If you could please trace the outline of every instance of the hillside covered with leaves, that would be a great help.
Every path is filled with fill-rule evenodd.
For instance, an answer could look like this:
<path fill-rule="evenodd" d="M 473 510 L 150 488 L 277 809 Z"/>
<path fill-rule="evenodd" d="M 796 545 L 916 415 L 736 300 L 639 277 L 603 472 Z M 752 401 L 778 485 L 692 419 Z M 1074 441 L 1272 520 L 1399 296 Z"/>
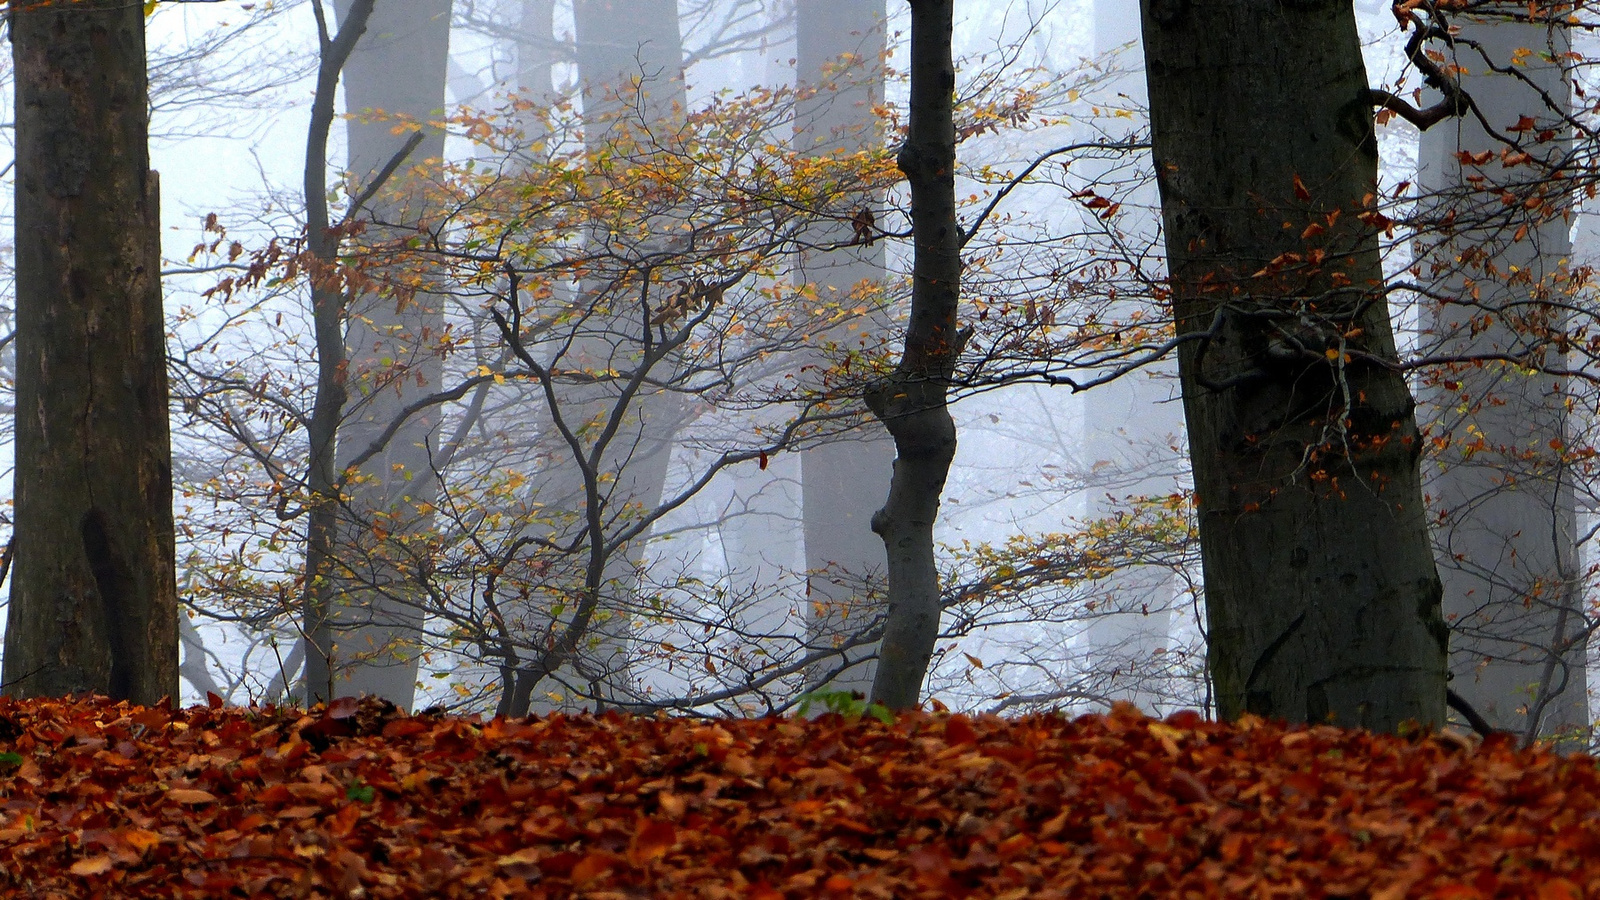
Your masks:
<path fill-rule="evenodd" d="M 1227 726 L 1184 712 L 1160 722 L 1121 706 L 1108 716 L 999 718 L 912 712 L 887 723 L 871 718 L 714 720 L 560 715 L 513 720 L 400 714 L 382 702 L 339 700 L 329 709 L 144 708 L 95 700 L 44 702 L 0 698 L 0 891 L 35 897 L 1091 897 L 1095 896 L 1498 897 L 1579 898 L 1600 888 L 1600 774 L 1593 759 L 1430 733 L 1396 737 L 1324 726 L 1289 727 L 1252 718 Z"/>

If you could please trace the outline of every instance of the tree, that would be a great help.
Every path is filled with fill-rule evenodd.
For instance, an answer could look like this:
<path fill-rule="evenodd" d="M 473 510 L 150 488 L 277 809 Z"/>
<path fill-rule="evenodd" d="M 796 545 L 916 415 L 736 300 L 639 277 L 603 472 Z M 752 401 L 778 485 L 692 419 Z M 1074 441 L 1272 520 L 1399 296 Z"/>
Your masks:
<path fill-rule="evenodd" d="M 1250 713 L 1393 731 L 1408 720 L 1438 724 L 1444 717 L 1447 633 L 1440 611 L 1440 584 L 1429 543 L 1418 468 L 1421 446 L 1410 393 L 1398 369 L 1376 236 L 1388 223 L 1373 208 L 1378 156 L 1366 76 L 1351 6 L 1337 0 L 1290 4 L 1267 0 L 1142 0 L 1155 167 L 1162 201 L 1173 308 L 1180 338 L 1179 368 L 1198 499 L 1211 657 L 1219 710 L 1226 719 Z"/>
<path fill-rule="evenodd" d="M 1568 314 L 1560 312 L 1539 331 L 1519 319 L 1518 309 L 1556 310 L 1543 302 L 1564 292 L 1571 252 L 1570 223 L 1557 203 L 1503 203 L 1506 191 L 1528 200 L 1552 193 L 1532 176 L 1559 166 L 1571 149 L 1566 74 L 1570 46 L 1565 23 L 1469 20 L 1452 29 L 1442 17 L 1417 22 L 1446 53 L 1456 89 L 1472 99 L 1473 113 L 1447 120 L 1421 133 L 1418 178 L 1427 215 L 1419 271 L 1424 285 L 1422 354 L 1466 360 L 1429 376 L 1424 394 L 1439 447 L 1430 458 L 1427 489 L 1440 519 L 1436 538 L 1446 617 L 1452 626 L 1451 688 L 1495 726 L 1532 738 L 1588 728 L 1586 643 L 1577 570 L 1573 477 L 1563 452 L 1570 441 L 1567 378 L 1528 371 L 1563 368 L 1562 353 L 1548 343 L 1549 329 L 1566 330 Z M 1508 165 L 1502 151 L 1529 154 L 1527 165 Z"/>
<path fill-rule="evenodd" d="M 881 425 L 871 420 L 840 440 L 811 447 L 800 454 L 808 629 L 818 646 L 849 642 L 863 624 L 882 616 L 885 558 L 881 542 L 871 536 L 871 517 L 888 491 L 894 449 Z M 795 5 L 797 79 L 800 89 L 796 145 L 818 155 L 857 153 L 875 148 L 884 140 L 875 107 L 882 103 L 883 57 L 887 37 L 883 3 L 858 0 L 800 0 Z M 882 306 L 880 282 L 884 280 L 888 242 L 875 236 L 880 223 L 869 224 L 865 235 L 854 234 L 855 222 L 841 218 L 819 220 L 814 249 L 801 255 L 794 278 L 815 288 L 822 303 Z M 875 669 L 869 661 L 846 669 L 828 680 L 828 689 L 869 691 Z M 823 336 L 847 355 L 867 336 L 853 326 Z M 873 647 L 844 648 L 845 662 L 872 656 Z M 858 197 L 860 211 L 880 208 L 881 197 Z"/>
<path fill-rule="evenodd" d="M 10 11 L 16 76 L 17 385 L 17 433 L 15 565 L 4 664 L 5 689 L 22 697 L 94 692 L 150 705 L 178 689 L 178 646 L 168 411 L 161 287 L 158 179 L 148 167 L 148 98 L 143 17 L 140 5 L 94 1 L 27 5 Z"/>
<path fill-rule="evenodd" d="M 891 708 L 915 708 L 934 648 L 942 610 L 933 533 L 944 484 L 956 451 L 956 428 L 948 407 L 948 388 L 966 337 L 957 330 L 962 268 L 962 230 L 956 221 L 954 92 L 956 75 L 952 52 L 953 0 L 911 0 L 911 86 L 906 137 L 896 160 L 910 185 L 913 250 L 912 298 L 902 353 L 894 371 L 868 390 L 866 402 L 894 438 L 896 456 L 888 499 L 871 524 L 886 546 L 888 578 L 887 613 L 871 698 Z"/>
<path fill-rule="evenodd" d="M 1087 491 L 1091 517 L 1114 515 L 1133 498 L 1176 493 L 1183 461 L 1171 448 L 1182 429 L 1178 404 L 1166 403 L 1174 375 L 1171 357 L 1140 372 L 1100 386 L 1085 394 L 1081 463 L 1098 478 L 1094 489 Z M 1175 571 L 1161 566 L 1134 566 L 1107 578 L 1107 598 L 1087 630 L 1088 668 L 1109 681 L 1113 694 L 1150 711 L 1162 700 L 1163 657 L 1173 646 L 1171 627 L 1179 586 Z M 1094 3 L 1095 51 L 1112 72 L 1093 102 L 1098 107 L 1134 112 L 1130 119 L 1111 117 L 1124 131 L 1110 136 L 1131 144 L 1140 141 L 1147 126 L 1142 53 L 1136 0 L 1098 0 Z M 1112 197 L 1125 212 L 1109 221 L 1099 221 L 1098 210 L 1085 210 L 1085 220 L 1110 230 L 1130 246 L 1133 256 L 1160 256 L 1158 200 L 1153 179 L 1144 165 L 1130 173 L 1128 161 L 1113 159 L 1083 174 L 1098 194 Z M 1149 301 L 1138 296 L 1107 307 L 1107 318 L 1120 325 L 1136 324 Z"/>
<path fill-rule="evenodd" d="M 412 574 L 426 548 L 430 509 L 438 498 L 437 455 L 439 407 L 407 410 L 414 401 L 439 388 L 442 374 L 443 297 L 428 290 L 427 273 L 372 270 L 372 290 L 348 297 L 346 316 L 346 389 L 354 392 L 337 439 L 341 473 L 355 467 L 340 498 L 339 565 L 333 585 L 335 693 L 378 695 L 410 709 L 417 677 L 421 623 L 425 609 Z M 438 165 L 444 154 L 445 132 L 435 122 L 443 115 L 450 26 L 450 0 L 379 4 L 343 67 L 351 196 L 376 189 L 362 214 L 372 222 L 359 241 L 378 246 L 416 235 L 429 210 L 429 186 L 424 164 Z M 403 167 L 385 184 L 378 177 L 398 159 Z M 338 3 L 340 22 L 351 19 L 352 3 Z"/>
<path fill-rule="evenodd" d="M 374 0 L 355 0 L 334 33 L 330 33 L 320 0 L 311 4 L 317 23 L 319 62 L 305 157 L 303 194 L 306 205 L 306 254 L 311 265 L 311 301 L 317 372 L 314 404 L 305 426 L 308 454 L 305 481 L 306 554 L 303 580 L 299 587 L 306 703 L 334 698 L 334 578 L 337 572 L 338 502 L 343 482 L 336 460 L 338 432 L 348 399 L 347 385 L 348 357 L 345 341 L 345 292 L 337 264 L 345 224 L 332 222 L 327 192 L 327 143 L 335 114 L 334 105 L 340 74 L 374 9 Z"/>

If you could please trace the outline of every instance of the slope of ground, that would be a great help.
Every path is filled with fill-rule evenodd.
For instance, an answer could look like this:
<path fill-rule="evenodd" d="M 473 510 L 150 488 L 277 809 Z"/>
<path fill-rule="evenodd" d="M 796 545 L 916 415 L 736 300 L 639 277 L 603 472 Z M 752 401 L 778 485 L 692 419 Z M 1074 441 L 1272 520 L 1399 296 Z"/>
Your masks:
<path fill-rule="evenodd" d="M 1438 735 L 1391 737 L 1326 727 L 1290 728 L 1253 719 L 1225 726 L 1185 712 L 1159 722 L 1122 707 L 1109 716 L 1002 719 L 913 713 L 888 724 L 869 718 L 718 720 L 584 716 L 504 721 L 403 715 L 377 702 L 337 701 L 330 710 L 198 708 L 170 711 L 91 701 L 0 700 L 0 895 L 37 897 L 739 897 L 1532 897 L 1548 900 L 1600 895 L 1600 777 L 1594 760 Z"/>

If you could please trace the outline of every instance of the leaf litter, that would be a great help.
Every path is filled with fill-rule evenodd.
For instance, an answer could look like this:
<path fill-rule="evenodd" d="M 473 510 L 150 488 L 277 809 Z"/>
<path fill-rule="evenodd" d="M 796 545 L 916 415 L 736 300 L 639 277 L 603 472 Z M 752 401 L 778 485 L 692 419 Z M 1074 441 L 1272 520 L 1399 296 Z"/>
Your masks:
<path fill-rule="evenodd" d="M 1108 715 L 999 717 L 909 712 L 887 723 L 868 717 L 717 719 L 562 714 L 515 720 L 404 714 L 380 700 L 339 700 L 326 709 L 226 708 L 213 696 L 210 706 L 168 711 L 95 699 L 0 701 L 0 894 L 38 898 L 189 897 L 491 898 L 1134 897 L 1522 897 L 1563 900 L 1600 895 L 1600 776 L 1595 759 L 1435 733 L 1390 736 L 1324 726 L 1288 726 L 1249 717 L 1227 725 L 1187 712 L 1155 721 L 1122 704 Z"/>

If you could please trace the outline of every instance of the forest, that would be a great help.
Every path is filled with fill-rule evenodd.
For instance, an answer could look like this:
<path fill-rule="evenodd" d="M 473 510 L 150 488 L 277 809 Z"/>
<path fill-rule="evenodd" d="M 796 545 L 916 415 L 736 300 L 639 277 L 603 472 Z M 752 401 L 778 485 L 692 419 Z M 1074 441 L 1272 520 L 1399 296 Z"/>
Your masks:
<path fill-rule="evenodd" d="M 829 708 L 1011 713 L 1187 710 L 1396 732 L 1420 723 L 1589 749 L 1589 637 L 1595 626 L 1597 299 L 1595 12 L 1584 3 L 1129 0 L 344 0 L 254 4 L 12 5 L 12 225 L 0 311 L 0 374 L 8 386 L 3 692 L 19 698 L 96 694 L 149 705 L 162 698 L 308 706 L 364 695 L 430 714 L 685 713 L 738 718 Z"/>

